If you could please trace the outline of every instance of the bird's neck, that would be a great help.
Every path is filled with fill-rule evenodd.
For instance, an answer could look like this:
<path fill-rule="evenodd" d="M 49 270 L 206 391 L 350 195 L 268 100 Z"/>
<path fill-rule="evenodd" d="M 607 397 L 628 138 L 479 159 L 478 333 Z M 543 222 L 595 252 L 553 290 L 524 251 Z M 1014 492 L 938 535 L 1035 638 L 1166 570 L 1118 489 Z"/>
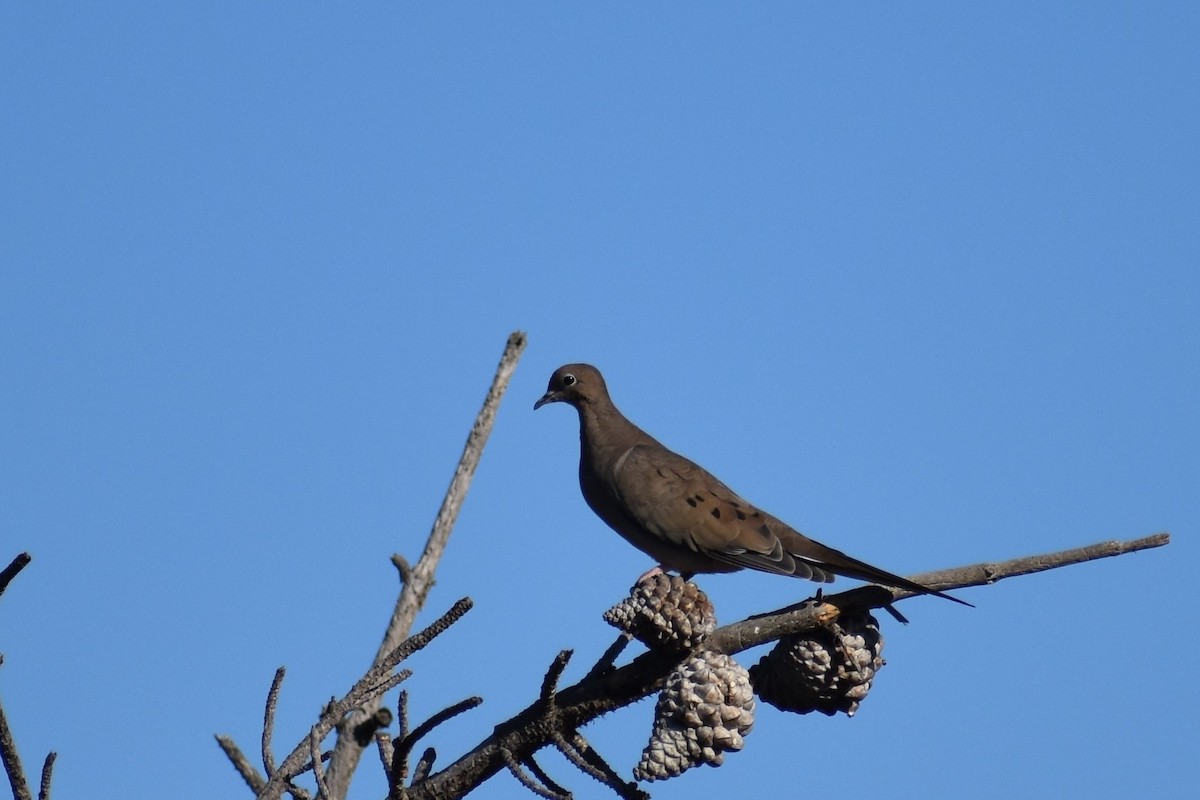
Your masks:
<path fill-rule="evenodd" d="M 592 401 L 577 405 L 580 422 L 581 458 L 592 463 L 601 463 L 617 459 L 633 445 L 653 440 L 625 417 L 610 401 Z"/>

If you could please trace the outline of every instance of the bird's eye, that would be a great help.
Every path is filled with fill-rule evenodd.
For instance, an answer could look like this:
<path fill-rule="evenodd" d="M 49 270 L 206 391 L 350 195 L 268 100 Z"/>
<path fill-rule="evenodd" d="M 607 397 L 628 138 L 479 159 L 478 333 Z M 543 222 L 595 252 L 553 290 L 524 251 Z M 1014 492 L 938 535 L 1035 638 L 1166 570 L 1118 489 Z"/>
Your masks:
<path fill-rule="evenodd" d="M 562 386 L 571 386 L 575 384 L 577 380 L 573 374 L 568 373 L 562 377 Z"/>

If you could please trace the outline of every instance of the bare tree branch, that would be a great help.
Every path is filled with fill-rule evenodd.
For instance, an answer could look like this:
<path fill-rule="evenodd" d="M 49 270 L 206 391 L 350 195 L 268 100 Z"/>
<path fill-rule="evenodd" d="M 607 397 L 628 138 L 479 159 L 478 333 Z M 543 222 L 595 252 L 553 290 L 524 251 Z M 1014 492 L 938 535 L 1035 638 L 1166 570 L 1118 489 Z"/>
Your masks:
<path fill-rule="evenodd" d="M 554 743 L 559 750 L 579 769 L 612 790 L 623 800 L 648 800 L 649 795 L 637 787 L 636 783 L 624 780 L 600 755 L 581 733 L 575 732 L 569 741 L 561 735 L 556 735 Z"/>
<path fill-rule="evenodd" d="M 33 800 L 30 791 L 16 745 L 2 705 L 0 703 L 0 760 L 3 764 L 8 777 L 14 800 Z M 20 571 L 32 561 L 31 556 L 26 552 L 22 552 L 11 561 L 0 573 L 0 595 L 7 587 Z M 42 790 L 48 794 L 49 790 L 50 773 L 55 757 L 53 752 L 47 757 L 42 774 Z M 0 665 L 4 660 L 0 655 Z"/>
<path fill-rule="evenodd" d="M 558 792 L 540 783 L 532 776 L 528 775 L 522 767 L 517 762 L 510 751 L 502 748 L 499 752 L 502 761 L 519 783 L 537 796 L 551 800 L 570 800 L 571 795 Z"/>
<path fill-rule="evenodd" d="M 329 800 L 329 795 L 328 786 L 326 785 L 325 774 L 322 761 L 322 755 L 320 749 L 320 740 L 317 735 L 317 731 L 315 726 L 310 733 L 309 738 L 310 757 L 315 780 L 318 790 L 318 795 L 319 800 Z"/>
<path fill-rule="evenodd" d="M 260 794 L 266 786 L 267 780 L 258 771 L 230 736 L 215 735 L 216 740 L 236 770 L 256 796 Z"/>
<path fill-rule="evenodd" d="M 483 702 L 483 697 L 474 696 L 465 699 L 436 713 L 424 722 L 416 727 L 411 733 L 404 736 L 395 746 L 392 763 L 392 770 L 398 777 L 397 783 L 403 779 L 404 766 L 407 762 L 407 758 L 417 743 L 437 726 L 460 714 L 477 707 Z"/>
<path fill-rule="evenodd" d="M 916 581 L 935 589 L 989 585 L 1006 578 L 1035 573 L 1070 565 L 1162 546 L 1169 543 L 1170 533 L 1160 532 L 1149 536 L 1126 542 L 1110 540 L 1086 546 L 1053 553 L 1036 555 L 997 563 L 989 562 L 919 574 L 911 578 Z M 893 594 L 898 599 L 911 596 L 912 593 L 896 590 Z"/>
<path fill-rule="evenodd" d="M 413 773 L 413 781 L 414 785 L 424 782 L 427 778 L 437 755 L 435 748 L 427 747 L 415 766 Z"/>
<path fill-rule="evenodd" d="M 9 584 L 21 570 L 31 562 L 32 558 L 28 552 L 22 552 L 12 560 L 12 562 L 0 572 L 0 595 L 2 595 Z"/>
<path fill-rule="evenodd" d="M 47 756 L 43 765 L 39 787 L 39 800 L 50 800 L 50 790 L 53 767 L 57 757 L 57 753 L 52 751 Z"/>
<path fill-rule="evenodd" d="M 573 654 L 573 650 L 565 649 L 559 652 L 544 676 L 539 696 L 542 701 L 548 704 L 552 704 L 558 685 L 559 680 Z"/>
<path fill-rule="evenodd" d="M 532 756 L 524 762 L 524 766 L 543 784 L 552 791 L 564 796 L 570 796 L 570 792 L 553 780 L 537 762 Z"/>
<path fill-rule="evenodd" d="M 0 705 L 0 757 L 8 776 L 14 800 L 33 800 L 29 789 L 19 755 L 2 705 Z"/>
<path fill-rule="evenodd" d="M 490 434 L 500 402 L 526 344 L 526 335 L 518 330 L 509 336 L 493 381 L 467 440 L 463 452 L 420 559 L 409 569 L 403 559 L 393 559 L 404 583 L 375 661 L 381 661 L 405 639 L 433 584 L 435 571 L 445 548 Z M 380 699 L 372 698 L 351 714 L 338 729 L 338 736 L 328 771 L 327 780 L 332 800 L 344 800 L 353 774 L 364 748 L 352 734 L 353 728 L 376 712 Z"/>
<path fill-rule="evenodd" d="M 274 758 L 271 747 L 278 693 L 286 671 L 282 666 L 277 669 L 268 693 L 264 713 L 264 721 L 261 741 L 262 761 L 265 771 L 268 776 L 274 773 L 276 769 Z"/>

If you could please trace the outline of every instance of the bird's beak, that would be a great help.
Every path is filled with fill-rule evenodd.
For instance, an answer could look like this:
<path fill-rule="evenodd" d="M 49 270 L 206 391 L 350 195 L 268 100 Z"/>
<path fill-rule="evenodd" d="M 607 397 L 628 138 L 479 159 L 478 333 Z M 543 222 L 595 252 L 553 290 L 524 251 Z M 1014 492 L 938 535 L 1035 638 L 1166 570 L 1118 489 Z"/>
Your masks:
<path fill-rule="evenodd" d="M 539 400 L 535 402 L 534 411 L 549 403 L 558 402 L 562 400 L 561 393 L 551 390 L 545 393 Z"/>

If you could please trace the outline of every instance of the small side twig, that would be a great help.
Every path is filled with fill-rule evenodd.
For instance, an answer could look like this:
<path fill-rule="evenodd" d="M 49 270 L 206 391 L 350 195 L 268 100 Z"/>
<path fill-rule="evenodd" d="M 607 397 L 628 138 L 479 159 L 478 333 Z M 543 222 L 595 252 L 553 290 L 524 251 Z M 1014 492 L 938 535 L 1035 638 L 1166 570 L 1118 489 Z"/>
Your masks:
<path fill-rule="evenodd" d="M 648 800 L 649 795 L 638 788 L 635 783 L 625 781 L 578 731 L 575 730 L 569 743 L 561 734 L 555 733 L 555 745 L 576 767 L 612 790 L 623 800 Z"/>
<path fill-rule="evenodd" d="M 423 753 L 414 768 L 412 782 L 414 786 L 425 781 L 428 777 L 433 764 L 436 759 L 437 755 L 436 749 L 428 746 Z"/>
<path fill-rule="evenodd" d="M 286 672 L 285 667 L 280 666 L 276 671 L 269 690 L 264 711 L 264 719 L 261 744 L 263 767 L 268 777 L 274 773 L 276 769 L 275 762 L 271 747 L 278 694 Z"/>
<path fill-rule="evenodd" d="M 0 595 L 2 595 L 9 584 L 21 570 L 31 562 L 32 558 L 28 552 L 22 552 L 15 557 L 3 570 L 0 570 Z"/>
<path fill-rule="evenodd" d="M 397 770 L 397 759 L 404 766 L 407 762 L 407 758 L 414 748 L 417 742 L 439 725 L 460 714 L 477 707 L 483 702 L 483 698 L 478 696 L 472 696 L 439 711 L 414 729 L 411 733 L 404 736 L 400 742 L 396 744 L 392 762 L 394 770 L 403 778 L 403 769 Z"/>
<path fill-rule="evenodd" d="M 510 751 L 502 747 L 499 754 L 509 771 L 520 784 L 538 796 L 552 800 L 568 800 L 572 795 L 557 792 L 540 783 L 527 773 L 515 759 Z"/>
<path fill-rule="evenodd" d="M 401 750 L 399 746 L 408 736 L 409 730 L 408 703 L 408 696 L 406 691 L 400 691 L 398 701 L 398 714 L 399 718 L 398 731 L 389 761 L 385 766 L 389 779 L 390 800 L 396 800 L 408 774 L 408 751 Z"/>
<path fill-rule="evenodd" d="M 0 757 L 8 776 L 14 800 L 32 800 L 18 752 L 2 706 L 0 706 Z"/>
<path fill-rule="evenodd" d="M 51 751 L 47 756 L 44 762 L 42 770 L 38 796 L 39 800 L 50 800 L 50 791 L 52 772 L 55 761 L 57 756 L 56 752 Z"/>
<path fill-rule="evenodd" d="M 312 767 L 320 800 L 329 800 L 330 796 L 328 787 L 326 783 L 322 755 L 320 748 L 320 740 L 315 727 L 310 731 L 309 740 L 310 755 L 312 762 Z"/>
<path fill-rule="evenodd" d="M 555 731 L 553 735 L 553 740 L 556 747 L 573 765 L 585 774 L 603 784 L 608 784 L 609 780 L 608 775 L 587 761 L 577 749 L 576 743 L 568 741 L 562 733 Z M 584 749 L 590 749 L 590 747 L 580 734 L 574 733 L 573 738 L 582 744 Z"/>
<path fill-rule="evenodd" d="M 215 736 L 217 742 L 236 770 L 256 796 L 260 794 L 266 786 L 267 782 L 241 750 L 231 737 L 220 735 Z"/>
<path fill-rule="evenodd" d="M 542 702 L 549 706 L 553 704 L 553 699 L 560 679 L 573 654 L 573 649 L 564 649 L 558 653 L 544 676 L 539 695 Z"/>
<path fill-rule="evenodd" d="M 531 755 L 522 763 L 536 778 L 552 791 L 564 796 L 569 796 L 570 792 L 552 779 Z"/>
<path fill-rule="evenodd" d="M 407 584 L 411 581 L 412 567 L 404 556 L 398 553 L 391 555 L 391 561 L 398 571 L 400 580 L 402 584 Z"/>
<path fill-rule="evenodd" d="M 584 681 L 592 680 L 614 668 L 616 658 L 623 652 L 632 640 L 632 635 L 622 632 L 613 643 L 600 657 L 585 676 Z"/>
<path fill-rule="evenodd" d="M 391 735 L 385 731 L 377 731 L 374 738 L 376 745 L 378 755 L 385 774 L 389 780 L 389 788 L 391 785 L 390 777 L 391 775 L 391 769 L 394 758 L 394 743 Z"/>

